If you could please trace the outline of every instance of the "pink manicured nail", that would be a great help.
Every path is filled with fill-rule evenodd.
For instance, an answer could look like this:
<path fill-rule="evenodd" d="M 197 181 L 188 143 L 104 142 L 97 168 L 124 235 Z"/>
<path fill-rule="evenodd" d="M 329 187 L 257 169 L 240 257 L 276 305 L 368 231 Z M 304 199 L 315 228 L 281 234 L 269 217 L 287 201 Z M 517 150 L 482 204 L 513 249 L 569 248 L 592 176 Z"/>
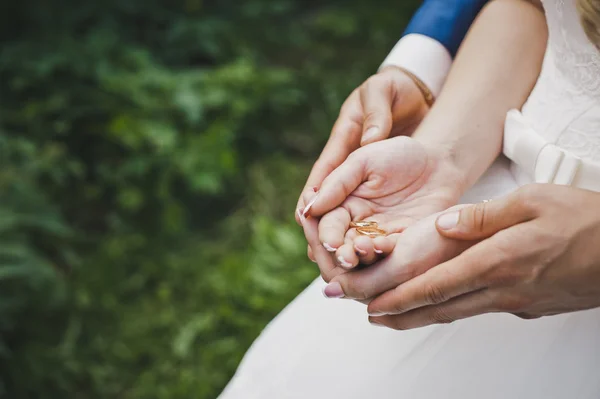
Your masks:
<path fill-rule="evenodd" d="M 329 252 L 336 252 L 337 250 L 337 248 L 335 248 L 326 243 L 323 243 L 323 247 Z"/>
<path fill-rule="evenodd" d="M 299 218 L 301 224 L 303 224 L 306 219 L 302 211 L 302 209 L 297 209 L 297 214 Z"/>
<path fill-rule="evenodd" d="M 373 312 L 369 311 L 368 314 L 369 316 L 374 317 L 378 317 L 386 315 L 386 313 L 374 311 Z"/>
<path fill-rule="evenodd" d="M 319 195 L 319 193 L 317 193 L 313 199 L 307 204 L 303 212 L 303 216 L 306 216 L 309 212 L 312 207 L 316 201 Z"/>
<path fill-rule="evenodd" d="M 341 286 L 338 282 L 334 282 L 329 284 L 323 289 L 323 293 L 326 297 L 331 299 L 336 298 L 343 298 L 344 294 L 343 290 Z"/>
<path fill-rule="evenodd" d="M 437 220 L 437 224 L 441 230 L 450 230 L 456 227 L 458 223 L 460 214 L 458 213 L 460 212 L 450 212 L 440 216 Z"/>
<path fill-rule="evenodd" d="M 383 254 L 383 251 L 378 249 L 374 249 L 374 252 L 378 254 Z"/>
<path fill-rule="evenodd" d="M 353 267 L 353 265 L 345 260 L 342 256 L 340 256 L 337 258 L 339 262 L 342 267 L 348 269 Z"/>

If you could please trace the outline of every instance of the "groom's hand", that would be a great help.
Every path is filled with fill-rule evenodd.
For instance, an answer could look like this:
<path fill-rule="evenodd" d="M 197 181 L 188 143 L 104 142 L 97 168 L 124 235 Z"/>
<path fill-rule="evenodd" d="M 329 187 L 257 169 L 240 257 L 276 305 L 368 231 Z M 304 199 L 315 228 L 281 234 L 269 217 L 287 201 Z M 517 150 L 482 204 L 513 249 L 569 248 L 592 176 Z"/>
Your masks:
<path fill-rule="evenodd" d="M 308 193 L 312 193 L 315 187 L 319 187 L 325 178 L 335 169 L 344 162 L 349 155 L 361 146 L 395 136 L 412 134 L 429 109 L 421 91 L 413 80 L 399 68 L 390 66 L 371 77 L 352 93 L 344 103 L 325 148 L 313 167 L 300 198 L 296 209 L 303 209 L 305 205 L 303 198 Z M 299 215 L 295 219 L 300 223 Z"/>
<path fill-rule="evenodd" d="M 483 240 L 453 259 L 439 265 L 373 300 L 368 307 L 372 322 L 397 329 L 410 329 L 438 323 L 446 323 L 490 312 L 502 312 L 511 313 L 523 318 L 532 318 L 600 307 L 600 213 L 598 209 L 600 194 L 558 185 L 529 185 L 504 198 L 465 208 L 458 212 L 446 213 L 437 219 L 437 230 L 446 237 L 461 242 Z"/>

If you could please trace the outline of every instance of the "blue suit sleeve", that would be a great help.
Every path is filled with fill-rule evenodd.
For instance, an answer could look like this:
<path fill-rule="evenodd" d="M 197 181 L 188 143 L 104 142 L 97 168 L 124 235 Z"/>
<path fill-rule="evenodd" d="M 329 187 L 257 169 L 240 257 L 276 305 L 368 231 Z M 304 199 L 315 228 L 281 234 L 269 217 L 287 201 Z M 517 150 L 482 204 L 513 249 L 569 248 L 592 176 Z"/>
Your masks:
<path fill-rule="evenodd" d="M 481 10 L 488 0 L 426 0 L 414 16 L 403 34 L 421 34 L 432 38 L 441 43 L 450 53 L 454 57 L 468 30 Z"/>

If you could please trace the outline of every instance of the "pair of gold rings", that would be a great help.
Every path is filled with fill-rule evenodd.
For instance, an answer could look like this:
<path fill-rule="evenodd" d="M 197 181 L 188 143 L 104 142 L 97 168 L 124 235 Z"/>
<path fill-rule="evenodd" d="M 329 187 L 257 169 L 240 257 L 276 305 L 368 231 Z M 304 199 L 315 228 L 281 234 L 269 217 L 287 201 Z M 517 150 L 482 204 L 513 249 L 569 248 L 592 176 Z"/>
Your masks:
<path fill-rule="evenodd" d="M 354 221 L 350 223 L 350 228 L 356 229 L 357 233 L 361 235 L 366 236 L 373 238 L 387 235 L 386 231 L 378 227 L 378 223 L 373 221 Z"/>

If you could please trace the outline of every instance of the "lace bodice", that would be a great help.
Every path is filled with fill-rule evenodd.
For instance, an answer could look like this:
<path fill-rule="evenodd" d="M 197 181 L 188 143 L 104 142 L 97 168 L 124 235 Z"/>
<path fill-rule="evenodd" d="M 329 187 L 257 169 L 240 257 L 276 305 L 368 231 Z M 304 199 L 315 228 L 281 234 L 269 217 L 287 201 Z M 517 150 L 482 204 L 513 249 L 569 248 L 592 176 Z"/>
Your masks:
<path fill-rule="evenodd" d="M 600 52 L 588 39 L 583 30 L 574 0 L 543 0 L 549 31 L 549 41 L 540 77 L 529 99 L 523 108 L 523 113 L 539 134 L 543 135 L 547 140 L 584 159 L 600 162 Z"/>

